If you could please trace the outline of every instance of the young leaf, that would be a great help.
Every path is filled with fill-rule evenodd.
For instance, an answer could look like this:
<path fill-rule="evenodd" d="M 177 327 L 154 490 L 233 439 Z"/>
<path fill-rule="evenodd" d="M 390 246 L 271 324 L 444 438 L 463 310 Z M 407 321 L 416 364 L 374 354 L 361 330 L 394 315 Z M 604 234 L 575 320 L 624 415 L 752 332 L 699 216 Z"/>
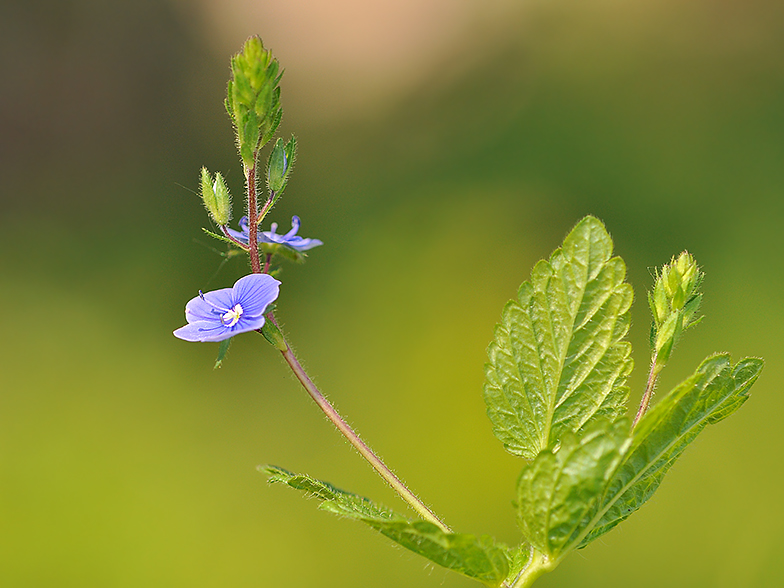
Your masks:
<path fill-rule="evenodd" d="M 544 450 L 529 464 L 523 469 L 518 484 L 518 520 L 523 534 L 532 545 L 554 562 L 573 548 L 596 511 L 598 503 L 603 491 L 619 463 L 628 444 L 629 423 L 625 418 L 613 423 L 606 421 L 597 421 L 578 435 L 571 433 L 564 434 L 561 444 L 557 451 Z"/>
<path fill-rule="evenodd" d="M 748 398 L 748 390 L 757 378 L 763 366 L 763 361 L 755 358 L 742 359 L 733 367 L 726 353 L 707 358 L 693 375 L 660 400 L 641 420 L 633 433 L 632 444 L 603 494 L 600 508 L 590 525 L 594 529 L 582 540 L 582 547 L 611 529 L 639 508 L 648 500 L 658 487 L 667 471 L 688 445 L 707 425 L 719 422 L 737 410 Z"/>
<path fill-rule="evenodd" d="M 631 288 L 625 281 L 625 265 L 619 257 L 612 257 L 612 241 L 600 220 L 589 216 L 582 220 L 565 239 L 562 247 L 554 252 L 549 261 L 541 261 L 535 266 L 530 280 L 520 287 L 517 300 L 510 301 L 504 309 L 501 323 L 496 327 L 495 340 L 489 345 L 484 396 L 495 434 L 513 454 L 532 460 L 542 450 L 553 446 L 567 432 L 578 431 L 597 419 L 615 420 L 624 412 L 628 392 L 625 381 L 632 368 L 630 344 L 624 340 L 629 324 L 629 310 L 633 296 Z"/>
<path fill-rule="evenodd" d="M 341 490 L 328 483 L 300 474 L 295 474 L 278 467 L 268 465 L 259 467 L 260 471 L 267 474 L 269 483 L 282 483 L 303 492 L 309 497 L 314 497 L 322 501 L 318 508 L 338 515 L 362 521 L 402 546 L 423 556 L 437 564 L 482 582 L 491 587 L 501 586 L 509 571 L 509 559 L 506 548 L 499 546 L 488 536 L 477 537 L 468 534 L 446 533 L 433 524 L 425 521 L 412 521 L 384 507 L 375 504 L 366 498 Z"/>

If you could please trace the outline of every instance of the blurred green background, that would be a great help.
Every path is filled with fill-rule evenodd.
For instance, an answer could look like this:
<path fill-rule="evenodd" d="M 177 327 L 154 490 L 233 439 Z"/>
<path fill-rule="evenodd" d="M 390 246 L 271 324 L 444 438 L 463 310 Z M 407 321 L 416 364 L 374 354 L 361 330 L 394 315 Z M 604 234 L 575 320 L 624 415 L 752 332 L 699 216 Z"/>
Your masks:
<path fill-rule="evenodd" d="M 644 298 L 654 267 L 687 248 L 706 270 L 704 322 L 685 339 L 662 377 L 661 389 L 669 389 L 714 350 L 765 357 L 767 365 L 750 401 L 736 416 L 699 437 L 645 509 L 536 584 L 544 587 L 768 587 L 781 585 L 784 566 L 782 488 L 782 320 L 784 188 L 784 5 L 774 0 L 610 0 L 309 2 L 144 0 L 14 0 L 0 4 L 0 301 L 4 310 L 0 359 L 0 585 L 12 587 L 457 587 L 479 585 L 431 565 L 357 524 L 334 519 L 286 488 L 268 487 L 254 466 L 266 462 L 314 475 L 404 511 L 398 500 L 326 422 L 269 346 L 255 334 L 237 339 L 222 370 L 212 371 L 217 344 L 186 344 L 170 334 L 183 323 L 183 304 L 199 290 L 227 286 L 248 270 L 239 259 L 222 264 L 201 230 L 208 222 L 195 194 L 200 165 L 224 172 L 236 196 L 242 192 L 242 176 L 222 102 L 230 56 L 249 34 L 260 33 L 288 71 L 283 81 L 284 134 L 297 133 L 301 153 L 289 190 L 273 215 L 285 228 L 294 213 L 303 217 L 302 235 L 325 241 L 302 267 L 285 267 L 278 315 L 315 380 L 388 463 L 456 529 L 518 542 L 511 501 L 521 461 L 505 453 L 492 434 L 481 397 L 485 351 L 503 304 L 580 217 L 591 212 L 606 221 L 638 297 L 633 307 L 634 403 L 643 388 L 649 319 Z"/>

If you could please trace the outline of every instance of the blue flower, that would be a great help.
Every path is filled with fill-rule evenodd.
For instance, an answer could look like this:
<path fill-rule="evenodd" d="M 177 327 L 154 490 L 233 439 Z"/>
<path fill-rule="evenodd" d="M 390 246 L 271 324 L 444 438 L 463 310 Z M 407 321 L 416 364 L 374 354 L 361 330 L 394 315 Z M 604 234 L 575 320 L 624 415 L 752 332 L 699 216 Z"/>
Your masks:
<path fill-rule="evenodd" d="M 292 216 L 292 228 L 288 233 L 281 235 L 275 233 L 278 227 L 277 223 L 272 223 L 270 231 L 263 232 L 259 231 L 257 239 L 259 243 L 267 243 L 284 245 L 298 252 L 306 251 L 324 243 L 318 239 L 304 238 L 296 235 L 300 227 L 300 220 L 298 216 Z M 239 241 L 247 244 L 249 241 L 248 218 L 243 216 L 239 222 L 240 232 L 227 228 L 230 235 Z"/>
<path fill-rule="evenodd" d="M 266 307 L 278 298 L 280 282 L 267 274 L 253 274 L 240 278 L 232 287 L 201 294 L 187 302 L 185 313 L 186 320 L 188 324 L 174 331 L 174 336 L 187 341 L 213 342 L 225 340 L 239 333 L 256 330 L 262 327 L 265 321 L 264 314 Z"/>

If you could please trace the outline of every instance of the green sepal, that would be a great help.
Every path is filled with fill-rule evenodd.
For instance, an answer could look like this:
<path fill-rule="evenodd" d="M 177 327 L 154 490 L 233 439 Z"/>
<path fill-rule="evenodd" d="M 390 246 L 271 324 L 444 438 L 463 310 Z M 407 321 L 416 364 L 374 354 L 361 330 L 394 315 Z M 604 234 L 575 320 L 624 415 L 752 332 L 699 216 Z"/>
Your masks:
<path fill-rule="evenodd" d="M 270 320 L 266 319 L 261 329 L 261 333 L 268 342 L 280 351 L 286 351 L 288 347 L 282 334 L 278 327 Z M 265 310 L 265 314 L 270 312 L 275 308 L 271 305 Z"/>
<path fill-rule="evenodd" d="M 214 219 L 217 213 L 218 207 L 216 198 L 213 186 L 213 182 L 210 174 L 206 167 L 202 167 L 200 173 L 200 194 L 204 205 L 208 212 Z"/>
<path fill-rule="evenodd" d="M 214 365 L 214 369 L 217 369 L 221 367 L 222 363 L 225 358 L 231 344 L 233 337 L 231 337 L 220 342 L 218 354 L 216 361 Z"/>
<path fill-rule="evenodd" d="M 266 128 L 265 132 L 261 139 L 261 145 L 264 145 L 270 141 L 274 135 L 278 128 L 282 119 L 282 109 L 278 108 L 274 113 Z M 279 75 L 278 80 L 279 82 L 280 77 Z"/>
<path fill-rule="evenodd" d="M 639 422 L 633 433 L 631 444 L 619 466 L 602 494 L 599 509 L 590 524 L 591 531 L 581 539 L 581 547 L 607 532 L 643 505 L 659 486 L 668 470 L 685 449 L 707 425 L 717 423 L 736 411 L 748 398 L 748 390 L 756 380 L 763 366 L 762 359 L 745 358 L 732 367 L 728 353 L 707 357 L 694 374 L 661 399 Z"/>
<path fill-rule="evenodd" d="M 277 243 L 259 243 L 259 247 L 260 251 L 266 254 L 280 255 L 282 257 L 296 263 L 303 263 L 307 257 L 305 253 L 297 251 L 285 245 Z"/>
<path fill-rule="evenodd" d="M 625 282 L 625 266 L 621 258 L 612 256 L 613 242 L 600 220 L 589 216 L 579 222 L 549 259 L 536 264 L 530 280 L 521 285 L 517 299 L 507 303 L 488 350 L 484 396 L 494 433 L 510 452 L 531 460 L 543 449 L 553 447 L 564 434 L 584 428 L 597 419 L 615 420 L 625 412 L 628 393 L 626 379 L 632 368 L 631 346 L 625 339 L 630 320 L 629 311 L 633 296 L 630 285 Z"/>
<path fill-rule="evenodd" d="M 320 500 L 319 509 L 363 522 L 397 543 L 439 565 L 480 581 L 491 587 L 497 587 L 501 585 L 509 573 L 510 557 L 506 547 L 496 543 L 488 536 L 477 537 L 473 535 L 457 533 L 446 533 L 430 522 L 411 520 L 365 498 L 339 489 L 330 484 L 302 474 L 295 474 L 275 466 L 265 465 L 257 469 L 266 474 L 270 483 L 281 483 L 304 492 L 306 496 Z"/>

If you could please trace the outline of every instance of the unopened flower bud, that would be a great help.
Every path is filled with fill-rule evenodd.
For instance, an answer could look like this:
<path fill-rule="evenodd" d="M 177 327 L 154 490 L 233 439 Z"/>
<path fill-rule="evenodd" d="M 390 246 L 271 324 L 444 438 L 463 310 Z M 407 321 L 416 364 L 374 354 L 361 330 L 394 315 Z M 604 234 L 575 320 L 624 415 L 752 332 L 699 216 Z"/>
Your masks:
<path fill-rule="evenodd" d="M 288 171 L 288 160 L 285 147 L 282 139 L 278 138 L 271 152 L 268 163 L 267 176 L 268 186 L 271 192 L 279 192 L 284 185 Z"/>
<path fill-rule="evenodd" d="M 227 225 L 231 217 L 231 197 L 227 186 L 224 179 L 220 173 L 216 173 L 215 180 L 212 179 L 207 169 L 203 167 L 201 171 L 201 194 L 205 207 L 214 221 L 221 226 Z"/>
<path fill-rule="evenodd" d="M 279 137 L 276 142 L 269 157 L 267 171 L 267 183 L 270 191 L 277 200 L 286 188 L 288 178 L 296 158 L 296 139 L 292 136 L 290 140 L 285 144 Z"/>

